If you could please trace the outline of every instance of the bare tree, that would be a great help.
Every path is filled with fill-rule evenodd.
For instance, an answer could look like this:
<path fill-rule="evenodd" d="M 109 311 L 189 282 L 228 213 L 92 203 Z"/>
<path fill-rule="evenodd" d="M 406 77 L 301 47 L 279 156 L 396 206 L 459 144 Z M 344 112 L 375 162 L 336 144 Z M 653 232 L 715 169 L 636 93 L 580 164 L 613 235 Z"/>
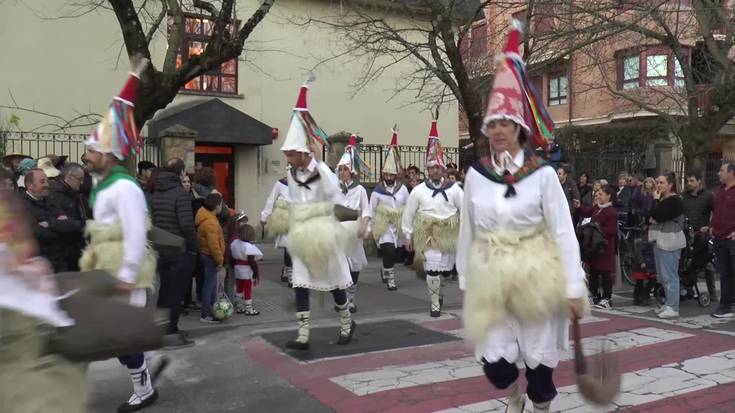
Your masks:
<path fill-rule="evenodd" d="M 469 59 L 470 34 L 474 23 L 484 21 L 484 10 L 490 0 L 412 0 L 388 1 L 375 0 L 344 2 L 337 16 L 310 16 L 294 19 L 294 23 L 304 25 L 315 24 L 332 30 L 335 40 L 335 48 L 326 60 L 352 56 L 362 69 L 354 83 L 355 90 L 366 88 L 378 77 L 401 68 L 411 67 L 398 75 L 394 90 L 395 94 L 409 92 L 413 94 L 413 103 L 421 103 L 434 114 L 443 102 L 456 100 L 465 115 L 471 137 L 476 139 L 482 136 L 481 129 L 484 110 L 483 104 L 490 83 L 491 65 L 486 53 L 475 59 Z M 487 37 L 485 33 L 481 39 L 475 39 L 475 46 L 486 51 Z"/>
<path fill-rule="evenodd" d="M 723 127 L 735 117 L 735 13 L 733 1 L 697 0 L 687 2 L 660 0 L 644 2 L 622 2 L 618 0 L 590 0 L 556 3 L 553 14 L 557 26 L 553 33 L 532 33 L 532 39 L 547 48 L 551 46 L 562 54 L 575 55 L 575 81 L 576 93 L 590 92 L 596 89 L 603 90 L 616 101 L 616 109 L 632 111 L 642 110 L 655 115 L 664 120 L 671 131 L 679 140 L 688 166 L 696 165 L 710 149 L 712 142 Z M 648 73 L 641 73 L 643 66 L 637 66 L 634 57 L 626 67 L 625 56 L 633 56 L 646 51 L 655 51 L 648 54 L 667 57 L 646 59 Z M 549 0 L 537 0 L 542 4 Z"/>

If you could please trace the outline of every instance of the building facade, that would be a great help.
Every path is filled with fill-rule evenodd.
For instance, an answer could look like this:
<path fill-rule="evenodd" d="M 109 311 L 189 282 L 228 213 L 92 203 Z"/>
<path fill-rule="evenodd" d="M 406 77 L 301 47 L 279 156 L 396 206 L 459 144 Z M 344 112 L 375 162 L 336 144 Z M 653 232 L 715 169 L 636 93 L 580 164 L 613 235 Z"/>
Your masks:
<path fill-rule="evenodd" d="M 191 167 L 211 166 L 217 171 L 219 187 L 234 206 L 256 217 L 274 182 L 285 175 L 286 162 L 279 149 L 285 136 L 299 88 L 311 70 L 317 78 L 310 89 L 309 108 L 320 126 L 329 134 L 339 134 L 344 131 L 358 133 L 365 144 L 388 144 L 393 124 L 399 124 L 401 145 L 425 145 L 432 115 L 411 102 L 412 96 L 394 92 L 395 79 L 411 69 L 408 61 L 395 66 L 367 88 L 356 92 L 352 87 L 360 62 L 349 56 L 330 59 L 339 49 L 339 39 L 322 27 L 302 23 L 310 17 L 337 18 L 340 12 L 340 4 L 317 0 L 279 0 L 244 45 L 246 50 L 240 58 L 188 83 L 171 104 L 145 125 L 143 134 L 160 146 L 163 160 L 170 155 L 184 156 Z M 0 120 L 18 116 L 11 128 L 24 131 L 58 132 L 87 133 L 92 125 L 75 128 L 64 124 L 74 118 L 77 125 L 85 123 L 85 115 L 103 113 L 125 78 L 128 67 L 118 23 L 112 11 L 101 8 L 77 17 L 56 18 L 73 14 L 66 1 L 37 1 L 6 3 L 0 16 L 0 36 L 5 44 L 0 85 Z M 191 14 L 187 19 L 179 58 L 184 59 L 205 47 L 211 23 L 201 15 Z M 456 104 L 444 104 L 439 124 L 444 146 L 457 146 L 458 117 Z M 157 33 L 150 45 L 153 63 L 160 68 L 167 48 L 166 33 Z M 259 5 L 257 0 L 238 1 L 237 17 L 244 22 Z M 72 160 L 78 160 L 79 151 L 68 146 L 43 145 L 34 156 L 67 149 Z"/>

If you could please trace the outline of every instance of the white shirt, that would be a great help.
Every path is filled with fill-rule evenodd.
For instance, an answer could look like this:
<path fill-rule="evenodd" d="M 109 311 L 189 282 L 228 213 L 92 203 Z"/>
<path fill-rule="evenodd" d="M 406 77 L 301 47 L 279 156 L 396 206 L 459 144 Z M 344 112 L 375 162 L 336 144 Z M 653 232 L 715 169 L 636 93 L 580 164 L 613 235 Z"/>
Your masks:
<path fill-rule="evenodd" d="M 263 254 L 258 247 L 248 242 L 243 241 L 239 239 L 235 239 L 231 244 L 231 253 L 233 258 L 237 260 L 247 260 L 249 256 L 254 256 L 254 260 L 259 260 L 262 258 Z M 237 279 L 252 279 L 253 275 L 252 268 L 248 265 L 236 265 L 234 267 L 235 275 Z"/>
<path fill-rule="evenodd" d="M 460 216 L 460 228 L 457 252 L 457 267 L 461 289 L 465 288 L 465 279 L 468 269 L 469 252 L 477 230 L 494 232 L 499 231 L 521 231 L 530 230 L 544 224 L 559 248 L 567 281 L 567 297 L 572 298 L 586 297 L 585 273 L 582 268 L 578 242 L 574 230 L 563 189 L 553 168 L 543 167 L 515 184 L 516 196 L 505 199 L 506 184 L 492 182 L 471 167 L 465 177 L 464 196 Z M 514 173 L 523 165 L 525 155 L 521 151 L 508 166 L 509 172 Z"/>
<path fill-rule="evenodd" d="M 272 190 L 261 213 L 261 222 L 266 222 L 272 213 L 274 207 L 277 200 L 282 198 L 288 202 L 290 201 L 288 190 L 288 186 L 284 184 L 278 179 L 273 186 Z"/>
<path fill-rule="evenodd" d="M 321 161 L 317 162 L 313 157 L 306 168 L 297 168 L 295 180 L 289 169 L 288 178 L 288 185 L 291 202 L 296 203 L 327 202 L 339 203 L 339 197 L 341 193 L 337 176 L 333 173 L 325 163 Z M 300 186 L 296 180 L 306 182 L 315 171 L 319 172 L 320 178 L 308 184 L 308 189 L 304 186 Z"/>
<path fill-rule="evenodd" d="M 440 192 L 433 196 L 434 190 L 429 187 L 424 181 L 414 188 L 411 192 L 402 216 L 402 230 L 407 239 L 410 239 L 414 229 L 414 220 L 416 212 L 438 219 L 446 219 L 458 213 L 461 208 L 463 195 L 463 190 L 456 184 L 445 190 L 448 199 L 447 201 Z M 440 186 L 444 184 L 443 178 Z"/>
<path fill-rule="evenodd" d="M 136 183 L 121 178 L 107 188 L 97 193 L 93 211 L 93 218 L 99 224 L 108 225 L 121 224 L 123 233 L 123 262 L 122 266 L 116 275 L 119 280 L 129 284 L 134 284 L 137 280 L 140 267 L 144 260 L 146 251 L 147 239 L 146 221 L 148 216 L 147 205 L 143 191 Z"/>
<path fill-rule="evenodd" d="M 362 185 L 358 185 L 353 188 L 350 188 L 346 194 L 340 192 L 340 204 L 347 208 L 360 211 L 360 217 L 372 217 L 372 212 L 370 204 L 368 200 L 367 192 Z M 351 186 L 352 182 L 343 185 Z"/>
<path fill-rule="evenodd" d="M 370 198 L 370 206 L 374 215 L 380 205 L 390 208 L 404 208 L 409 197 L 409 193 L 405 185 L 401 185 L 401 188 L 392 196 L 383 194 L 373 191 Z M 380 234 L 380 238 L 377 244 L 389 243 L 393 243 L 397 246 L 403 245 L 403 241 L 398 239 L 397 230 L 394 225 L 390 225 L 389 229 L 384 234 Z M 398 184 L 397 180 L 392 187 L 385 187 L 388 191 L 393 192 Z"/>

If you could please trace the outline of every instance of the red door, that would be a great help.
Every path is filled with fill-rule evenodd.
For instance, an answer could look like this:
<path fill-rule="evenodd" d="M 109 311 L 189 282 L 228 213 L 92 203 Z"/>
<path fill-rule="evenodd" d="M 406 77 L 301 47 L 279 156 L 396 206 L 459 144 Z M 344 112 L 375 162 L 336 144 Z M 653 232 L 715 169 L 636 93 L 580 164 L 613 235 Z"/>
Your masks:
<path fill-rule="evenodd" d="M 228 206 L 234 207 L 234 151 L 232 146 L 209 145 L 205 144 L 197 144 L 195 148 L 195 162 L 198 167 L 211 167 L 215 173 L 215 187 L 223 196 L 223 198 Z"/>

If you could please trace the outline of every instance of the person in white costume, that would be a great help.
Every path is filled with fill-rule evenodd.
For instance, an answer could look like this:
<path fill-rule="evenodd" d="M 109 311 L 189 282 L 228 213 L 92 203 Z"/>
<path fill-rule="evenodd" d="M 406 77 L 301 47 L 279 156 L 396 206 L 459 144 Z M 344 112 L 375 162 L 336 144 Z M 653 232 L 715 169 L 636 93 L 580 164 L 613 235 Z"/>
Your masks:
<path fill-rule="evenodd" d="M 330 291 L 334 298 L 335 305 L 340 315 L 340 329 L 337 345 L 345 345 L 351 341 L 356 325 L 348 308 L 346 289 L 352 285 L 347 254 L 347 244 L 357 234 L 351 234 L 334 216 L 335 205 L 339 204 L 341 195 L 338 178 L 320 158 L 321 149 L 318 141 L 326 142 L 326 135 L 316 124 L 308 112 L 306 101 L 307 85 L 302 85 L 289 130 L 282 148 L 290 167 L 288 174 L 289 197 L 291 201 L 288 240 L 293 263 L 293 282 L 299 327 L 296 339 L 287 343 L 285 348 L 299 350 L 308 350 L 310 346 L 310 325 L 309 290 Z"/>
<path fill-rule="evenodd" d="M 514 22 L 504 54 L 500 59 L 482 130 L 489 138 L 489 153 L 483 155 L 466 173 L 457 254 L 460 289 L 464 290 L 464 322 L 468 339 L 475 347 L 476 357 L 483 363 L 485 375 L 496 388 L 510 390 L 507 412 L 521 413 L 527 400 L 519 385 L 517 364 L 525 363 L 528 395 L 536 412 L 548 412 L 557 393 L 552 373 L 559 361 L 559 351 L 568 347 L 569 316 L 580 317 L 584 311 L 587 293 L 578 244 L 564 193 L 553 168 L 534 155 L 533 148 L 547 148 L 553 125 L 545 110 L 526 85 L 517 79 L 525 79 L 525 69 L 518 53 L 521 35 L 519 22 Z"/>
<path fill-rule="evenodd" d="M 382 179 L 374 189 L 370 198 L 370 206 L 373 214 L 372 227 L 373 238 L 378 245 L 383 264 L 380 273 L 382 281 L 386 284 L 389 291 L 397 291 L 397 282 L 398 276 L 395 269 L 395 263 L 399 261 L 397 249 L 404 246 L 404 238 L 400 235 L 402 213 L 409 196 L 409 191 L 397 178 L 402 169 L 397 151 L 397 131 L 393 130 L 390 146 L 382 168 Z"/>
<path fill-rule="evenodd" d="M 93 211 L 93 220 L 87 223 L 87 230 L 91 239 L 80 260 L 81 271 L 100 269 L 107 270 L 119 279 L 119 288 L 128 294 L 130 305 L 141 307 L 146 305 L 148 291 L 153 289 L 156 276 L 156 255 L 148 241 L 147 234 L 151 225 L 145 196 L 137 181 L 122 164 L 127 156 L 139 150 L 141 143 L 134 120 L 133 110 L 139 78 L 148 63 L 147 59 L 135 56 L 133 60 L 134 69 L 119 95 L 115 97 L 108 113 L 86 141 L 86 160 L 93 173 L 100 179 L 91 192 L 89 201 Z M 131 412 L 140 410 L 153 404 L 158 397 L 158 392 L 151 384 L 159 372 L 157 367 L 150 375 L 143 353 L 119 356 L 119 361 L 128 368 L 133 386 L 133 393 L 127 402 L 118 407 L 118 412 Z M 168 363 L 164 357 L 160 368 Z"/>
<path fill-rule="evenodd" d="M 285 177 L 275 182 L 261 214 L 261 226 L 266 230 L 266 235 L 270 238 L 275 238 L 275 247 L 284 249 L 284 264 L 281 275 L 281 282 L 287 282 L 291 287 L 292 281 L 292 262 L 291 257 L 288 251 L 288 236 L 287 238 L 289 216 L 288 214 L 290 201 L 289 196 L 287 178 Z"/>
<path fill-rule="evenodd" d="M 367 263 L 367 259 L 362 240 L 366 235 L 368 226 L 372 215 L 366 189 L 355 180 L 358 173 L 360 160 L 357 154 L 357 144 L 356 137 L 353 133 L 350 137 L 344 153 L 337 165 L 342 196 L 340 204 L 349 209 L 359 211 L 358 228 L 358 237 L 348 251 L 348 260 L 353 284 L 347 289 L 348 307 L 351 313 L 355 313 L 357 309 L 355 298 L 360 273 Z"/>
<path fill-rule="evenodd" d="M 440 317 L 443 303 L 442 288 L 451 276 L 455 263 L 455 255 L 459 226 L 459 213 L 462 203 L 463 191 L 459 185 L 444 176 L 446 169 L 443 157 L 443 151 L 438 137 L 437 122 L 433 119 L 430 131 L 426 165 L 429 178 L 411 190 L 402 218 L 402 228 L 409 251 L 416 250 L 415 260 L 422 262 L 431 301 L 430 310 L 430 317 Z"/>

